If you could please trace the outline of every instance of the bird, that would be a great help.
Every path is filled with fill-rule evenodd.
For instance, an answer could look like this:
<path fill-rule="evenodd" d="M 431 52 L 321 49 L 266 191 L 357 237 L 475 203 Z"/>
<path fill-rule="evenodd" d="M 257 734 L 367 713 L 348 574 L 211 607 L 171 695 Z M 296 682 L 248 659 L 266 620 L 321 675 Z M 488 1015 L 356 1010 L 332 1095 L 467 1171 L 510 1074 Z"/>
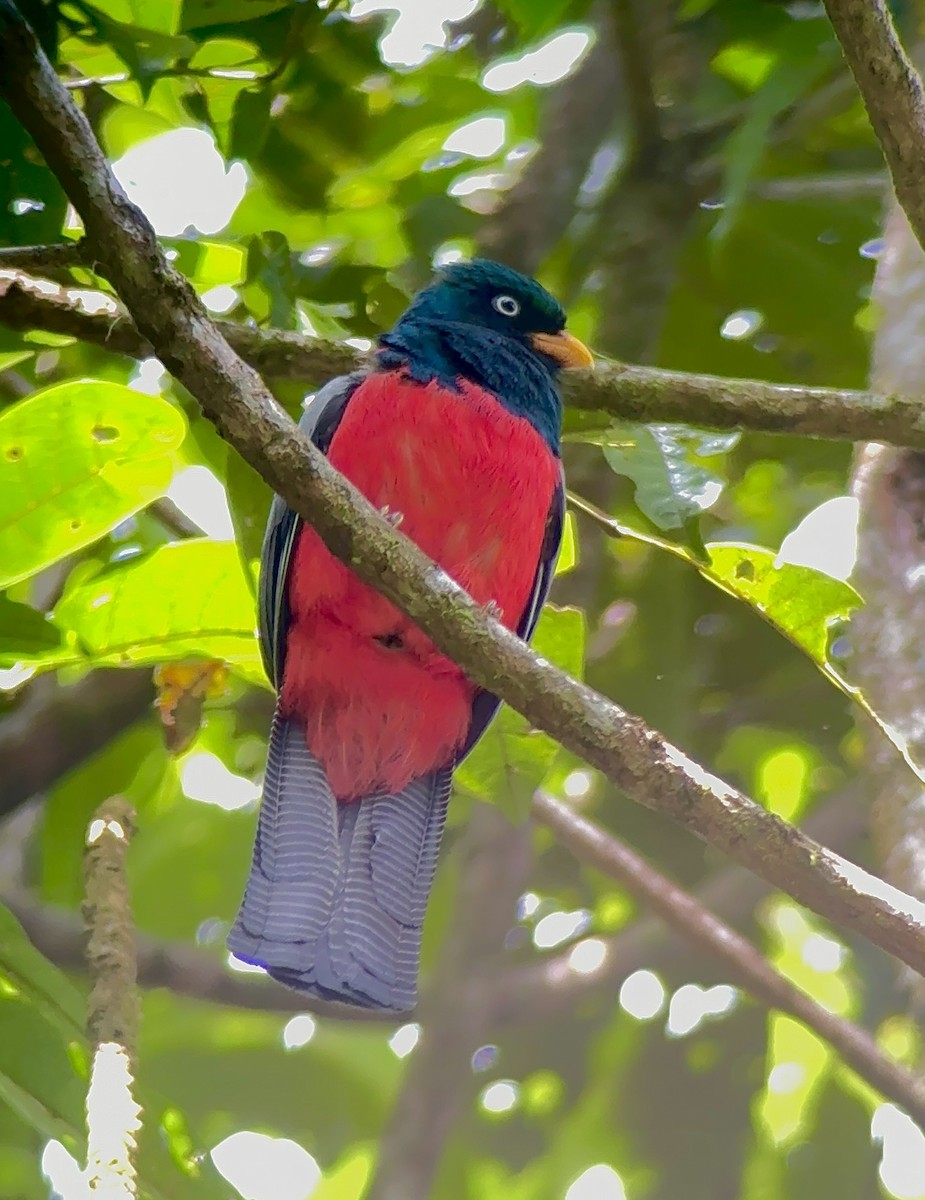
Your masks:
<path fill-rule="evenodd" d="M 410 1012 L 416 1002 L 421 933 L 443 831 L 454 769 L 481 737 L 500 704 L 494 695 L 477 687 L 406 615 L 330 553 L 317 533 L 277 496 L 273 500 L 263 543 L 258 598 L 260 644 L 264 666 L 277 693 L 252 862 L 240 910 L 227 938 L 233 956 L 262 968 L 277 981 L 322 1000 L 396 1013 Z M 562 404 L 556 383 L 560 369 L 592 366 L 592 354 L 567 328 L 563 307 L 539 282 L 495 261 L 474 259 L 447 264 L 411 302 L 392 329 L 381 336 L 368 368 L 329 381 L 305 407 L 299 427 L 372 504 L 508 629 L 529 640 L 552 581 L 563 528 L 565 496 L 560 451 Z"/>

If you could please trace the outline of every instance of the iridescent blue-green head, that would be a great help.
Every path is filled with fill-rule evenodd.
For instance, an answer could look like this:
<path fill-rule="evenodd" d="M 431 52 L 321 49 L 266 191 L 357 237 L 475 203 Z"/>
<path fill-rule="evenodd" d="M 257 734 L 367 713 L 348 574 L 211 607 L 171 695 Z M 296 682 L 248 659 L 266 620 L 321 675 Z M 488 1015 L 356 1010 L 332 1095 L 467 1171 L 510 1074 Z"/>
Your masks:
<path fill-rule="evenodd" d="M 566 316 L 559 302 L 535 280 L 494 261 L 476 259 L 444 267 L 431 285 L 419 292 L 392 331 L 381 339 L 380 360 L 385 367 L 404 366 L 414 378 L 426 383 L 434 379 L 454 389 L 461 377 L 489 391 L 510 410 L 532 422 L 553 450 L 558 451 L 562 405 L 553 383 L 561 368 L 592 366 L 590 350 L 565 330 Z"/>

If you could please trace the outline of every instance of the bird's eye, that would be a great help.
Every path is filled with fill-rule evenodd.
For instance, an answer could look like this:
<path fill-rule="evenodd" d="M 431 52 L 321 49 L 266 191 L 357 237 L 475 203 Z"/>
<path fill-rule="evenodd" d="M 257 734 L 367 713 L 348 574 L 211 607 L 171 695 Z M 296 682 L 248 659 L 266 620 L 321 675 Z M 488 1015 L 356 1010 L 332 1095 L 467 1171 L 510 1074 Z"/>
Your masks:
<path fill-rule="evenodd" d="M 503 294 L 494 297 L 491 302 L 493 307 L 502 315 L 509 318 L 515 317 L 520 313 L 521 309 L 520 303 L 513 297 L 509 295 Z"/>

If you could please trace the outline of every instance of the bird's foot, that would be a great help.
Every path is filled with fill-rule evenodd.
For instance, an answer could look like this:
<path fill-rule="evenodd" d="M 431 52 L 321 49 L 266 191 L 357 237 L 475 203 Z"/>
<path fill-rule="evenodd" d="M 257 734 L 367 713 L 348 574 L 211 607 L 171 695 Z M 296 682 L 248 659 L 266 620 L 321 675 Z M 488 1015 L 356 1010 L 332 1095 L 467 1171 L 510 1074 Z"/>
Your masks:
<path fill-rule="evenodd" d="M 493 618 L 500 621 L 503 617 L 503 610 L 494 599 L 491 599 L 483 606 L 486 613 Z"/>
<path fill-rule="evenodd" d="M 397 528 L 402 524 L 404 518 L 403 513 L 389 509 L 388 505 L 383 505 L 379 510 L 380 515 L 394 527 Z"/>

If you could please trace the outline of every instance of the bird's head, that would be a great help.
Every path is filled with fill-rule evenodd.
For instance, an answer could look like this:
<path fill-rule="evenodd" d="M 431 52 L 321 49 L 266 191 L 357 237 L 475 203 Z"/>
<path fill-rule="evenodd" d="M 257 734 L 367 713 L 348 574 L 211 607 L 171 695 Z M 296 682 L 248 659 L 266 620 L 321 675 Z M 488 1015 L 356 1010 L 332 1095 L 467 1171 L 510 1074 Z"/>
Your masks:
<path fill-rule="evenodd" d="M 487 260 L 474 259 L 442 268 L 434 283 L 417 295 L 399 323 L 431 322 L 461 325 L 513 340 L 530 348 L 552 372 L 562 368 L 591 367 L 593 356 L 583 343 L 565 330 L 566 316 L 559 302 L 536 281 L 502 264 Z"/>

